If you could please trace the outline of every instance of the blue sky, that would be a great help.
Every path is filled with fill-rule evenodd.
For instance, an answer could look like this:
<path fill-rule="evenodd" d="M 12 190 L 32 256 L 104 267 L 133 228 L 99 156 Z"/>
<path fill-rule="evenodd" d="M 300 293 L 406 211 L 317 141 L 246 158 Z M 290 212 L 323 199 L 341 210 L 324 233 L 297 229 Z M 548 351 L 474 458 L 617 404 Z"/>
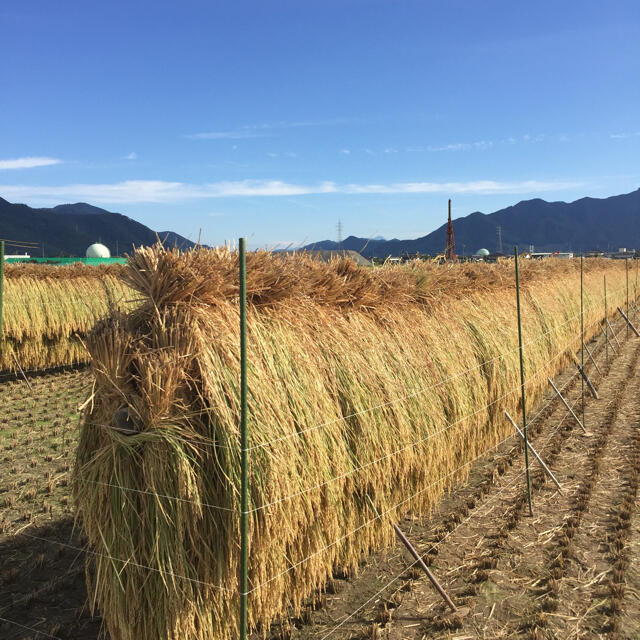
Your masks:
<path fill-rule="evenodd" d="M 637 1 L 525 2 L 484 0 L 406 1 L 307 0 L 275 1 L 92 2 L 3 0 L 0 10 L 0 196 L 39 207 L 83 200 L 128 215 L 157 230 L 170 230 L 214 244 L 246 235 L 253 246 L 294 244 L 335 237 L 339 218 L 346 235 L 416 238 L 438 227 L 445 220 L 447 198 L 452 197 L 454 218 L 477 210 L 489 212 L 524 199 L 573 200 L 586 195 L 601 197 L 634 190 L 640 186 L 640 5 Z"/>

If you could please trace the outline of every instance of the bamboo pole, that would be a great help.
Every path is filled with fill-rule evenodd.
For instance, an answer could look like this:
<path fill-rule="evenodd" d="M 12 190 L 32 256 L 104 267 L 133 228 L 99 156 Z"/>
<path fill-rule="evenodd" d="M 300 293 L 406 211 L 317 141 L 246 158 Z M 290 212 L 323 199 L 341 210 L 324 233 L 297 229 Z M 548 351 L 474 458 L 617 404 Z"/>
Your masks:
<path fill-rule="evenodd" d="M 240 383 L 241 405 L 240 428 L 241 464 L 241 547 L 240 570 L 240 640 L 246 640 L 247 636 L 248 566 L 248 442 L 247 415 L 247 356 L 246 352 L 247 332 L 246 305 L 246 255 L 245 238 L 239 238 L 239 267 L 240 349 L 241 379 Z"/>
<path fill-rule="evenodd" d="M 517 311 L 518 323 L 519 350 L 521 383 L 521 394 L 522 408 L 524 445 L 526 474 L 527 492 L 529 511 L 530 516 L 533 516 L 531 490 L 531 486 L 529 458 L 528 432 L 526 418 L 526 401 L 523 350 L 521 314 L 520 291 L 518 259 L 518 250 L 516 245 L 514 249 L 516 286 Z"/>

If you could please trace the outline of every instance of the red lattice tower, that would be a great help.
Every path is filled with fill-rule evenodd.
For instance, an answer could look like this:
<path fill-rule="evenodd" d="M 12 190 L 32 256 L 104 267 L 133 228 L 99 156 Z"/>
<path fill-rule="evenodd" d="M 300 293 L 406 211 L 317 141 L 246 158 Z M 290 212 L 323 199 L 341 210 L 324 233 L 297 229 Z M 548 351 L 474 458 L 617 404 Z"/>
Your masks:
<path fill-rule="evenodd" d="M 455 251 L 455 243 L 454 232 L 451 215 L 451 198 L 448 201 L 448 213 L 447 236 L 447 243 L 445 252 L 445 256 L 446 260 L 451 261 L 456 261 L 457 257 Z"/>

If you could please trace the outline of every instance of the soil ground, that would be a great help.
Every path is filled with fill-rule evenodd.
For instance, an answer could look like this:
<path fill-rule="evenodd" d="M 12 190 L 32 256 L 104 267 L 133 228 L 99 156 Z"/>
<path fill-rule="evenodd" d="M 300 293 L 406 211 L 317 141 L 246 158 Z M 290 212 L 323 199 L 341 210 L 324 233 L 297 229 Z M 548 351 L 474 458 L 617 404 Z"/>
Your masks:
<path fill-rule="evenodd" d="M 422 571 L 400 543 L 386 552 L 365 558 L 357 576 L 335 576 L 326 592 L 313 598 L 301 619 L 284 620 L 271 628 L 272 640 L 304 640 L 386 638 L 395 640 L 433 638 L 640 638 L 640 514 L 637 508 L 640 461 L 640 340 L 616 325 L 621 345 L 606 365 L 602 338 L 590 344 L 601 371 L 590 364 L 585 368 L 598 390 L 599 400 L 588 396 L 584 407 L 587 435 L 552 392 L 531 410 L 530 439 L 562 486 L 560 493 L 532 458 L 533 518 L 529 514 L 521 446 L 514 438 L 476 462 L 467 482 L 446 497 L 429 519 L 406 518 L 398 525 L 425 560 L 459 608 L 459 614 L 450 614 Z M 31 390 L 23 380 L 0 384 L 0 401 L 4 409 L 0 424 L 0 639 L 73 638 L 93 640 L 99 636 L 101 620 L 91 616 L 84 583 L 84 538 L 74 527 L 69 498 L 68 476 L 77 437 L 78 407 L 89 394 L 91 381 L 88 372 L 71 372 L 30 379 Z M 580 379 L 572 368 L 555 380 L 578 415 L 582 416 Z"/>

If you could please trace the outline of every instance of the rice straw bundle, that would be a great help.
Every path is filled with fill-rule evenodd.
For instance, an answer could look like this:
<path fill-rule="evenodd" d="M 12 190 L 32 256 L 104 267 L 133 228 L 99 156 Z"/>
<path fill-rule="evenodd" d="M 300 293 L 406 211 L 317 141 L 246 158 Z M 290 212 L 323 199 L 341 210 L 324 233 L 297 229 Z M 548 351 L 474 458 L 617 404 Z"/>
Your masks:
<path fill-rule="evenodd" d="M 363 555 L 391 544 L 394 532 L 388 523 L 408 512 L 428 514 L 446 490 L 463 480 L 469 467 L 454 471 L 511 433 L 501 411 L 517 412 L 520 398 L 513 264 L 433 266 L 418 264 L 370 270 L 341 259 L 326 265 L 302 256 L 279 256 L 260 252 L 247 255 L 249 311 L 250 499 L 250 625 L 264 630 L 280 614 L 299 611 L 304 599 L 326 583 L 334 568 L 354 571 Z M 88 342 L 95 374 L 95 391 L 83 425 L 74 478 L 75 504 L 96 555 L 90 555 L 89 590 L 105 618 L 112 640 L 229 639 L 237 635 L 239 539 L 239 343 L 237 254 L 226 251 L 176 252 L 157 247 L 138 250 L 130 259 L 123 278 L 143 299 L 129 315 L 115 314 L 96 328 Z M 574 260 L 523 264 L 522 273 L 527 392 L 532 404 L 539 398 L 547 379 L 565 366 L 579 346 L 579 267 Z M 608 260 L 585 263 L 585 326 L 592 335 L 602 314 L 601 285 L 605 271 L 610 282 L 611 309 L 623 301 L 624 265 Z M 136 434 L 122 434 L 119 418 L 124 410 Z M 384 517 L 376 521 L 366 498 L 371 497 Z"/>
<path fill-rule="evenodd" d="M 42 369 L 89 361 L 89 356 L 81 342 L 98 320 L 110 314 L 113 308 L 129 309 L 132 293 L 119 278 L 122 268 L 113 266 L 108 267 L 25 265 L 7 265 L 5 270 L 3 343 L 0 352 L 0 371 L 16 369 L 16 361 L 25 369 Z"/>

